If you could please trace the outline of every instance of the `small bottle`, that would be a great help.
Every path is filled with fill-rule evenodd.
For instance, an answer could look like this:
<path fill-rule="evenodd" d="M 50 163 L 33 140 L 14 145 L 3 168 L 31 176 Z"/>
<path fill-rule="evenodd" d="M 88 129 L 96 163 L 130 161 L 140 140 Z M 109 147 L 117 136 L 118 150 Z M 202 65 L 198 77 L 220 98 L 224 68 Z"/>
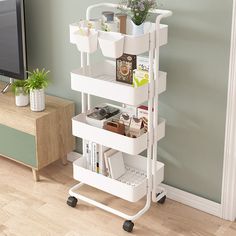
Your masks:
<path fill-rule="evenodd" d="M 126 27 L 127 15 L 122 13 L 117 13 L 115 16 L 117 20 L 119 23 L 119 25 L 120 33 L 125 34 L 126 34 Z"/>

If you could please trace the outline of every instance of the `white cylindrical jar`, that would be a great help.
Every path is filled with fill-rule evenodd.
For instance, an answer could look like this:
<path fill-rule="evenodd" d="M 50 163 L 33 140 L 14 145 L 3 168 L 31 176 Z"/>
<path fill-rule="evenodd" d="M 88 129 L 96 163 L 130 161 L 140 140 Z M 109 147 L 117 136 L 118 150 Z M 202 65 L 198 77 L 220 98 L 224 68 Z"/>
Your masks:
<path fill-rule="evenodd" d="M 45 90 L 43 89 L 36 89 L 34 90 L 30 90 L 30 107 L 32 111 L 40 112 L 41 111 L 45 110 Z"/>

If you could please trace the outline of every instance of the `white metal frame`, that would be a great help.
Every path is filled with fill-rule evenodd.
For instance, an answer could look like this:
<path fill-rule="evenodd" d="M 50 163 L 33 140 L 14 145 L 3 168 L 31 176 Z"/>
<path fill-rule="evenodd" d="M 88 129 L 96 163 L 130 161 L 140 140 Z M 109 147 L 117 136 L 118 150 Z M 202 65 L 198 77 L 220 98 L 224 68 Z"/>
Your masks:
<path fill-rule="evenodd" d="M 222 218 L 228 220 L 234 221 L 236 217 L 236 0 L 234 0 L 233 5 L 232 29 L 231 36 L 231 43 L 230 62 L 229 71 L 228 94 L 227 108 L 226 123 L 225 146 L 224 159 L 223 177 L 222 186 L 222 199 L 221 203 L 222 211 Z"/>
<path fill-rule="evenodd" d="M 69 194 L 74 197 L 109 212 L 128 220 L 134 221 L 145 213 L 150 207 L 152 201 L 156 202 L 166 195 L 166 192 L 164 188 L 160 188 L 156 189 L 155 181 L 156 179 L 156 167 L 157 149 L 156 136 L 158 132 L 157 127 L 158 129 L 158 89 L 159 63 L 159 37 L 160 23 L 163 18 L 167 17 L 172 15 L 172 12 L 167 10 L 155 10 L 151 12 L 158 14 L 156 20 L 156 30 L 157 34 L 156 39 L 156 43 L 155 52 L 152 48 L 149 52 L 149 62 L 150 66 L 149 75 L 149 86 L 148 109 L 152 111 L 154 107 L 154 118 L 152 114 L 153 112 L 149 112 L 148 133 L 147 164 L 147 188 L 146 203 L 144 207 L 136 214 L 131 216 L 112 208 L 105 205 L 94 200 L 84 196 L 76 192 L 78 190 L 84 185 L 82 182 L 73 187 L 69 190 Z M 105 3 L 101 3 L 89 6 L 86 13 L 86 20 L 90 19 L 91 12 L 94 8 L 103 7 L 117 8 L 119 4 Z M 90 109 L 90 95 L 82 93 L 82 112 L 85 112 Z M 85 53 L 81 52 L 81 67 L 84 67 L 86 65 L 90 65 L 90 55 Z M 153 66 L 155 60 L 155 71 Z M 84 143 L 83 145 L 83 151 L 85 151 Z M 158 197 L 156 193 L 160 193 Z"/>

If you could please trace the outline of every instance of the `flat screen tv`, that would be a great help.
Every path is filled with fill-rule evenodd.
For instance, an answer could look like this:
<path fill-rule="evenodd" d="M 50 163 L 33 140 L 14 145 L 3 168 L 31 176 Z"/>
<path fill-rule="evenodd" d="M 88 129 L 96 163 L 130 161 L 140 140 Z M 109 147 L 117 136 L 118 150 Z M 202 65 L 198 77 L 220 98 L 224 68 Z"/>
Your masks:
<path fill-rule="evenodd" d="M 15 79 L 26 79 L 26 49 L 25 38 L 24 15 L 24 0 L 0 0 L 0 75 Z"/>

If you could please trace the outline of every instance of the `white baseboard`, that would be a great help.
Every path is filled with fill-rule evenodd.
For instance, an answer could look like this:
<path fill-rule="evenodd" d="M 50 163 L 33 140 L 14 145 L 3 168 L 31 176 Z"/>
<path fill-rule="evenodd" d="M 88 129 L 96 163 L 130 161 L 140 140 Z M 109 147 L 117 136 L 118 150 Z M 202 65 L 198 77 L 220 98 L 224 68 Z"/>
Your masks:
<path fill-rule="evenodd" d="M 222 218 L 222 211 L 221 204 L 211 201 L 206 199 L 187 192 L 178 189 L 165 184 L 161 184 L 161 187 L 165 188 L 167 192 L 167 197 L 172 200 L 176 201 L 202 211 L 213 215 Z M 72 162 L 76 160 L 82 156 L 82 154 L 74 152 L 70 152 L 67 156 L 68 161 Z"/>
<path fill-rule="evenodd" d="M 222 218 L 222 209 L 221 204 L 217 203 L 201 197 L 195 195 L 178 189 L 170 186 L 169 185 L 161 184 L 161 187 L 165 188 L 167 192 L 167 197 L 172 200 L 176 201 L 202 211 L 213 215 L 218 217 Z"/>

